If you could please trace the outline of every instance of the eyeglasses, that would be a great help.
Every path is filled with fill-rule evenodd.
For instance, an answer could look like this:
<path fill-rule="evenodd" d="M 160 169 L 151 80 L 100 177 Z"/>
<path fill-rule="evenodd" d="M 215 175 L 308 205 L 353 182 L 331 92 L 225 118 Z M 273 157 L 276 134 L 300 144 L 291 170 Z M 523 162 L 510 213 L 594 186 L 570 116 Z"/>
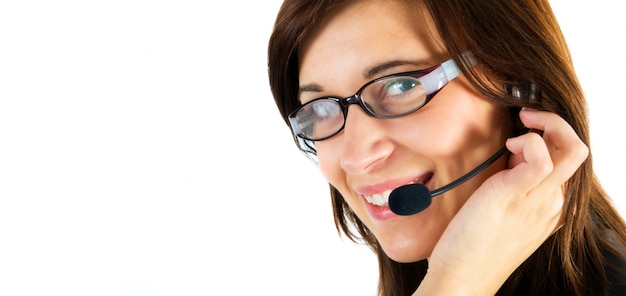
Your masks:
<path fill-rule="evenodd" d="M 348 108 L 351 104 L 357 104 L 371 116 L 383 119 L 401 117 L 416 111 L 428 103 L 434 96 L 441 89 L 460 74 L 460 70 L 452 58 L 442 64 L 421 70 L 394 74 L 378 78 L 367 83 L 363 86 L 353 95 L 347 98 L 323 97 L 307 102 L 292 112 L 288 117 L 294 135 L 306 140 L 319 141 L 327 139 L 337 134 L 344 128 L 347 116 Z"/>

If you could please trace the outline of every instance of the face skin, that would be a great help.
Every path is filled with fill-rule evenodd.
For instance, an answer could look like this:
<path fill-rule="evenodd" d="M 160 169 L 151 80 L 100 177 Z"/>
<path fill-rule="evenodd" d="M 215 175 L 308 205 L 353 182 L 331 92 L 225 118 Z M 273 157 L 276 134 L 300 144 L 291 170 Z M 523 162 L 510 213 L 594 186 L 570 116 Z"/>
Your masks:
<path fill-rule="evenodd" d="M 316 142 L 318 163 L 323 175 L 341 194 L 358 217 L 374 234 L 387 255 L 398 262 L 414 262 L 428 257 L 448 224 L 471 194 L 490 176 L 506 167 L 506 157 L 502 158 L 478 175 L 454 189 L 434 198 L 430 207 L 416 215 L 398 216 L 389 211 L 388 207 L 373 206 L 364 199 L 364 194 L 376 194 L 413 182 L 424 182 L 431 191 L 451 182 L 473 169 L 502 147 L 506 138 L 511 136 L 508 111 L 495 106 L 475 92 L 463 76 L 459 76 L 442 89 L 425 107 L 409 115 L 393 119 L 377 119 L 366 114 L 359 106 L 350 105 L 345 130 L 329 139 Z M 375 78 L 394 73 L 423 69 L 443 62 L 450 58 L 434 33 L 432 21 L 418 13 L 421 8 L 407 8 L 396 2 L 359 1 L 345 7 L 311 34 L 301 49 L 300 71 L 301 103 L 323 96 L 347 97 L 355 93 L 362 85 Z M 371 68 L 399 61 L 390 67 L 385 67 L 370 77 L 365 75 Z"/>

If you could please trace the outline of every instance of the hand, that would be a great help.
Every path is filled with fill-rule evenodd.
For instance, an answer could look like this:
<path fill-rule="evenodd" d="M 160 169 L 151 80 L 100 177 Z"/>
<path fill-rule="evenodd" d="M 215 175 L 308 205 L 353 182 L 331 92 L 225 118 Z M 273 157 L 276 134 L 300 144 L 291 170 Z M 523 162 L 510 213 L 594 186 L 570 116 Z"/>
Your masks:
<path fill-rule="evenodd" d="M 560 222 L 564 201 L 563 184 L 569 179 L 588 156 L 588 148 L 578 137 L 569 124 L 556 114 L 528 109 L 520 111 L 520 118 L 526 127 L 543 131 L 543 135 L 532 132 L 508 140 L 506 146 L 511 152 L 508 169 L 497 173 L 485 181 L 469 199 L 453 219 L 435 247 L 429 261 L 429 270 L 424 280 L 414 295 L 494 295 L 500 287 L 516 268 L 528 258 L 557 228 Z"/>

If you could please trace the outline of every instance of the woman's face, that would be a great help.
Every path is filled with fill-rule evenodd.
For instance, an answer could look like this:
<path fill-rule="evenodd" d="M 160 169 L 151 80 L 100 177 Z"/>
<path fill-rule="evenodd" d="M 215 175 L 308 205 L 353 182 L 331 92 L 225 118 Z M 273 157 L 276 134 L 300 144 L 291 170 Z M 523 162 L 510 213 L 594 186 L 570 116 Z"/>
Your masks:
<path fill-rule="evenodd" d="M 329 182 L 339 191 L 354 212 L 375 236 L 388 256 L 399 262 L 411 262 L 427 258 L 448 224 L 463 204 L 486 178 L 505 167 L 506 159 L 502 158 L 481 173 L 456 188 L 434 198 L 430 207 L 414 216 L 396 216 L 386 205 L 380 206 L 368 202 L 368 198 L 409 183 L 424 183 L 431 191 L 453 181 L 473 169 L 502 147 L 506 137 L 511 136 L 509 112 L 494 105 L 479 95 L 462 75 L 448 83 L 424 108 L 405 116 L 393 119 L 379 119 L 369 116 L 357 105 L 350 105 L 344 130 L 332 138 L 316 142 L 317 156 L 320 169 Z M 303 103 L 322 96 L 348 97 L 368 81 L 389 74 L 422 69 L 439 64 L 450 58 L 440 43 L 431 20 L 426 17 L 424 9 L 403 7 L 399 2 L 358 1 L 344 8 L 315 30 L 302 46 L 300 54 L 300 99 Z"/>

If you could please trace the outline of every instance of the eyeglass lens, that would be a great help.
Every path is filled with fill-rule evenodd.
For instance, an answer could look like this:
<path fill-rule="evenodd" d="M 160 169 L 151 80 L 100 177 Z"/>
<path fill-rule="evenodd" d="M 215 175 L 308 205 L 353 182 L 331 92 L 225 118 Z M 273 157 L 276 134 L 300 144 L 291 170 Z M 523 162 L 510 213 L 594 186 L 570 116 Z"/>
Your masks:
<path fill-rule="evenodd" d="M 375 117 L 386 118 L 398 117 L 414 111 L 424 105 L 427 97 L 423 87 L 419 80 L 410 76 L 393 76 L 373 81 L 366 85 L 358 94 L 361 101 L 359 104 L 369 113 Z M 340 99 L 332 98 L 321 98 L 304 104 L 290 120 L 295 124 L 300 136 L 310 140 L 318 140 L 328 138 L 341 130 L 345 122 L 345 111 L 348 107 L 343 105 Z"/>

